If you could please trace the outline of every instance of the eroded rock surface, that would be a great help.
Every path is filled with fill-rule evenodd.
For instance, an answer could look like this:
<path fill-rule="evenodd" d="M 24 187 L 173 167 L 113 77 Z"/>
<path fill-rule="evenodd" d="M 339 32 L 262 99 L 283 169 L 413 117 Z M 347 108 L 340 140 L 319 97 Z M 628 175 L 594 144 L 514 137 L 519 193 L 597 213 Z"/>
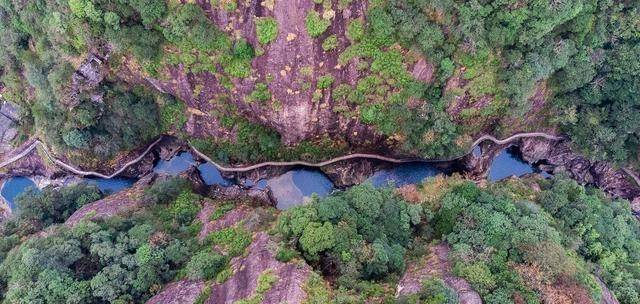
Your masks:
<path fill-rule="evenodd" d="M 268 188 L 264 190 L 253 188 L 248 189 L 239 185 L 235 185 L 224 187 L 217 185 L 211 185 L 208 192 L 210 197 L 221 199 L 238 200 L 252 200 L 258 205 L 275 206 L 275 201 L 272 197 L 270 192 Z"/>
<path fill-rule="evenodd" d="M 11 143 L 17 135 L 16 123 L 19 119 L 16 107 L 10 103 L 4 101 L 0 109 L 0 156 L 3 156 L 4 154 L 12 149 Z"/>
<path fill-rule="evenodd" d="M 451 271 L 451 266 L 448 260 L 449 246 L 444 243 L 429 247 L 430 254 L 423 260 L 408 264 L 407 270 L 400 280 L 396 290 L 396 296 L 415 294 L 421 290 L 423 280 L 433 278 L 439 278 L 456 292 L 460 304 L 481 304 L 482 301 L 478 293 L 473 290 L 467 281 L 459 277 L 454 276 Z"/>
<path fill-rule="evenodd" d="M 210 218 L 219 207 L 207 201 L 197 216 L 198 220 L 203 224 L 202 228 L 198 235 L 199 240 L 204 240 L 211 232 L 234 226 L 248 216 L 251 211 L 251 208 L 245 205 L 240 205 L 227 212 L 221 217 L 215 220 L 211 221 Z"/>
<path fill-rule="evenodd" d="M 211 296 L 205 303 L 210 304 L 230 304 L 242 299 L 248 298 L 255 294 L 258 278 L 264 271 L 269 271 L 278 278 L 271 288 L 264 293 L 262 303 L 269 304 L 289 303 L 293 304 L 302 303 L 306 297 L 306 293 L 303 288 L 311 270 L 309 266 L 305 264 L 283 263 L 276 260 L 275 255 L 270 248 L 275 248 L 275 245 L 264 232 L 257 232 L 252 243 L 247 249 L 248 254 L 244 257 L 235 258 L 230 262 L 235 274 L 222 284 L 213 284 Z"/>
<path fill-rule="evenodd" d="M 205 285 L 205 282 L 199 281 L 183 280 L 171 283 L 165 286 L 163 290 L 147 301 L 147 304 L 191 304 L 195 302 Z"/>
<path fill-rule="evenodd" d="M 134 210 L 143 206 L 147 203 L 143 195 L 145 187 L 146 188 L 153 183 L 157 176 L 155 174 L 151 174 L 139 180 L 130 188 L 109 196 L 97 201 L 84 206 L 77 210 L 74 214 L 69 217 L 65 223 L 68 226 L 73 226 L 85 219 L 107 218 L 115 215 Z"/>
<path fill-rule="evenodd" d="M 520 139 L 518 146 L 524 160 L 529 163 L 540 163 L 548 169 L 552 169 L 555 172 L 564 172 L 568 173 L 570 177 L 581 183 L 591 184 L 614 196 L 631 200 L 640 197 L 640 188 L 622 169 L 614 169 L 612 165 L 605 162 L 597 161 L 592 161 L 572 151 L 567 142 L 561 141 L 553 141 L 536 138 Z"/>
<path fill-rule="evenodd" d="M 371 161 L 364 159 L 362 160 L 344 161 L 321 168 L 321 169 L 336 187 L 346 187 L 362 183 L 374 173 L 374 166 Z"/>

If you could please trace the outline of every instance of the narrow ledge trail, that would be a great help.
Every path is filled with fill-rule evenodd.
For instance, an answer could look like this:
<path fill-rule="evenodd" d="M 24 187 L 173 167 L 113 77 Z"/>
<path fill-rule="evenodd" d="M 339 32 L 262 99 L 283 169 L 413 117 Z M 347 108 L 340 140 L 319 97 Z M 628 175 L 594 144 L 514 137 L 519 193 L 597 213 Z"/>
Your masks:
<path fill-rule="evenodd" d="M 401 159 L 383 156 L 378 154 L 356 153 L 340 156 L 321 162 L 314 163 L 303 161 L 270 161 L 242 167 L 227 167 L 219 164 L 189 144 L 190 149 L 198 156 L 214 165 L 218 170 L 226 172 L 246 172 L 269 166 L 292 166 L 323 167 L 338 162 L 353 159 L 374 159 L 392 163 L 401 163 L 420 162 L 424 163 L 443 162 L 455 160 L 465 156 L 470 153 L 481 143 L 486 140 L 492 141 L 496 144 L 501 145 L 509 143 L 516 139 L 534 137 L 539 137 L 551 140 L 560 140 L 565 138 L 541 132 L 528 132 L 526 133 L 518 133 L 504 139 L 498 139 L 490 135 L 484 135 L 475 140 L 471 146 L 463 155 L 444 159 L 427 159 L 411 158 Z M 143 159 L 163 138 L 161 135 L 157 140 L 152 143 L 136 158 L 126 163 L 119 169 L 109 175 L 93 171 L 85 171 L 64 162 L 54 157 L 43 142 L 36 139 L 21 152 L 0 163 L 0 169 L 18 160 L 27 155 L 38 146 L 41 146 L 44 153 L 48 159 L 58 166 L 77 175 L 86 176 L 93 176 L 106 179 L 110 179 L 117 176 L 130 166 L 135 164 Z"/>

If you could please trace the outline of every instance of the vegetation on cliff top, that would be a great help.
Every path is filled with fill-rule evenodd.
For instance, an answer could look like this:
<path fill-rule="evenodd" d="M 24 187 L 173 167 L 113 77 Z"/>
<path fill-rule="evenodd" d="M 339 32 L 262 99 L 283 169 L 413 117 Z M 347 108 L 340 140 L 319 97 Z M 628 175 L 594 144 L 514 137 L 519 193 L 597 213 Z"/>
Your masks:
<path fill-rule="evenodd" d="M 336 82 L 313 94 L 312 102 L 331 95 L 334 112 L 372 126 L 391 140 L 386 143 L 400 152 L 428 157 L 454 155 L 465 149 L 475 134 L 489 131 L 498 135 L 529 128 L 558 127 L 570 134 L 576 146 L 592 158 L 635 164 L 638 158 L 639 128 L 630 122 L 637 120 L 639 104 L 633 93 L 638 91 L 640 80 L 633 59 L 639 56 L 638 3 L 588 0 L 574 0 L 562 2 L 531 1 L 517 5 L 495 1 L 390 1 L 369 1 L 364 16 L 342 21 L 335 15 L 356 2 L 346 1 L 335 4 L 323 1 L 305 13 L 305 29 L 323 49 L 338 57 L 339 65 L 356 65 L 358 75 L 354 85 Z M 57 150 L 81 161 L 110 159 L 119 151 L 129 150 L 168 128 L 158 128 L 158 96 L 135 89 L 128 70 L 143 70 L 142 75 L 164 80 L 172 76 L 170 67 L 179 67 L 198 76 L 208 73 L 230 92 L 237 89 L 237 78 L 257 78 L 269 82 L 268 75 L 256 75 L 251 65 L 252 59 L 264 53 L 261 45 L 250 45 L 248 38 L 262 45 L 274 43 L 279 31 L 276 19 L 268 15 L 244 20 L 255 23 L 256 37 L 240 37 L 214 25 L 203 9 L 226 9 L 230 15 L 243 3 L 228 1 L 212 7 L 161 1 L 126 1 L 80 0 L 56 2 L 37 0 L 19 6 L 13 1 L 0 2 L 0 13 L 5 21 L 0 28 L 0 35 L 5 37 L 0 58 L 3 95 L 23 108 L 23 124 L 32 126 L 31 133 L 41 135 Z M 89 52 L 104 56 L 108 51 L 110 58 L 106 66 L 107 82 L 100 84 L 80 85 L 72 75 Z M 259 92 L 245 96 L 245 102 L 260 100 L 276 110 L 282 102 Z M 421 59 L 426 59 L 427 78 L 418 80 L 409 71 Z M 539 122 L 523 122 L 522 114 L 536 115 L 542 105 Z M 126 114 L 118 111 L 123 107 L 136 108 Z M 295 43 L 295 36 L 288 35 L 285 43 Z M 341 142 L 346 139 L 332 135 L 331 140 Z M 345 22 L 344 26 L 331 26 L 332 22 Z M 131 137 L 144 139 L 132 142 Z"/>
<path fill-rule="evenodd" d="M 273 239 L 280 242 L 280 248 L 270 248 L 279 261 L 292 263 L 307 262 L 321 272 L 334 288 L 327 290 L 321 278 L 311 276 L 305 290 L 318 298 L 337 303 L 352 303 L 367 299 L 382 303 L 414 303 L 420 299 L 430 299 L 436 303 L 452 303 L 451 291 L 437 274 L 424 282 L 423 290 L 418 295 L 397 298 L 393 296 L 399 278 L 411 263 L 413 271 L 429 253 L 428 244 L 446 242 L 451 248 L 448 258 L 454 274 L 467 280 L 486 302 L 513 303 L 521 300 L 534 303 L 569 297 L 582 303 L 598 302 L 602 292 L 595 275 L 602 280 L 622 303 L 637 303 L 640 299 L 640 254 L 640 225 L 631 214 L 627 201 L 607 199 L 599 190 L 583 187 L 563 177 L 550 179 L 508 180 L 482 188 L 456 177 L 440 177 L 400 191 L 363 184 L 281 213 L 272 226 L 273 214 L 266 221 L 249 216 L 251 231 L 243 223 L 214 231 L 201 242 L 196 237 L 202 226 L 196 217 L 205 199 L 191 192 L 184 181 L 173 179 L 154 183 L 140 198 L 149 202 L 144 208 L 125 216 L 83 221 L 72 228 L 60 225 L 74 210 L 101 197 L 96 187 L 81 185 L 58 189 L 48 188 L 40 193 L 28 193 L 17 200 L 23 211 L 16 217 L 2 224 L 0 231 L 0 296 L 8 302 L 122 302 L 142 302 L 160 291 L 164 284 L 182 278 L 223 281 L 234 273 L 227 265 L 231 257 L 242 255 L 252 241 L 252 231 L 270 228 Z M 274 278 L 266 273 L 261 280 L 267 290 Z M 229 209 L 229 202 L 216 205 L 222 214 Z M 266 218 L 256 211 L 256 218 Z"/>

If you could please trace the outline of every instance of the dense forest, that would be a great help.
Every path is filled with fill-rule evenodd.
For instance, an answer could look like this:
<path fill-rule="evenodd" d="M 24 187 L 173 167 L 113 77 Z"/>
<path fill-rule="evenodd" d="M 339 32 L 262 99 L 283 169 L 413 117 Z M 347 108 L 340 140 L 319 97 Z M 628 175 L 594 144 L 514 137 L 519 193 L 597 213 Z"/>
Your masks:
<path fill-rule="evenodd" d="M 329 96 L 331 109 L 341 119 L 354 119 L 386 136 L 397 152 L 430 157 L 460 154 L 477 134 L 490 130 L 497 135 L 538 128 L 553 128 L 569 134 L 576 148 L 595 159 L 635 164 L 638 150 L 638 104 L 635 96 L 640 86 L 637 62 L 640 35 L 638 3 L 588 0 L 562 1 L 364 1 L 318 1 L 305 13 L 304 30 L 323 52 L 342 66 L 356 65 L 357 79 L 344 82 L 331 73 L 316 75 L 318 67 L 302 66 L 295 72 L 313 81 L 301 79 L 301 90 L 313 91 L 310 99 L 295 102 L 318 102 Z M 293 148 L 283 147 L 280 137 L 286 135 L 268 125 L 237 109 L 240 105 L 278 112 L 283 102 L 274 96 L 274 74 L 261 75 L 253 64 L 284 35 L 266 5 L 248 24 L 254 37 L 242 37 L 216 25 L 211 17 L 220 14 L 232 17 L 251 9 L 250 4 L 235 0 L 200 4 L 157 1 L 62 1 L 44 0 L 21 2 L 7 0 L 0 3 L 2 50 L 0 57 L 3 97 L 21 106 L 23 134 L 41 134 L 57 151 L 86 161 L 111 159 L 117 151 L 127 151 L 172 128 L 222 161 L 248 162 L 293 156 L 315 158 L 338 153 L 345 149 L 345 138 L 332 134 L 317 134 L 323 139 L 298 142 Z M 194 77 L 215 76 L 217 90 L 210 114 L 231 137 L 209 137 L 180 131 L 186 119 L 179 119 L 186 107 L 150 87 L 139 88 L 138 77 L 171 80 L 175 66 Z M 104 81 L 84 83 L 74 74 L 90 53 L 108 57 Z M 428 82 L 418 81 L 408 68 L 420 58 L 426 59 L 434 74 Z M 355 10 L 360 4 L 367 8 L 362 17 L 337 20 L 336 13 Z M 254 88 L 242 96 L 232 94 L 250 79 Z M 192 92 L 196 99 L 206 85 L 196 84 Z M 423 100 L 416 108 L 415 100 Z"/>
<path fill-rule="evenodd" d="M 20 214 L 2 224 L 0 289 L 6 303 L 141 303 L 159 292 L 166 283 L 180 279 L 201 280 L 220 285 L 240 270 L 228 267 L 232 258 L 245 255 L 256 234 L 267 230 L 278 243 L 276 258 L 285 263 L 308 263 L 319 273 L 307 283 L 308 303 L 358 303 L 367 300 L 383 303 L 456 303 L 456 293 L 438 277 L 425 279 L 420 293 L 394 298 L 393 289 L 408 267 L 429 255 L 431 244 L 445 242 L 452 248 L 449 257 L 453 274 L 467 280 L 486 303 L 538 303 L 570 299 L 577 303 L 599 303 L 603 291 L 597 280 L 604 281 L 621 303 L 640 303 L 640 224 L 630 213 L 627 201 L 608 199 L 598 190 L 583 187 L 566 178 L 508 180 L 482 188 L 460 178 L 439 176 L 426 181 L 409 191 L 398 191 L 364 184 L 280 213 L 272 209 L 256 208 L 254 214 L 241 219 L 245 224 L 210 232 L 206 238 L 197 238 L 203 226 L 196 216 L 209 202 L 218 206 L 210 218 L 211 222 L 220 219 L 242 202 L 216 201 L 196 195 L 184 180 L 166 178 L 149 187 L 140 198 L 147 202 L 142 209 L 126 215 L 84 221 L 74 226 L 61 225 L 73 211 L 100 198 L 101 194 L 94 186 L 80 185 L 26 193 L 19 198 Z M 531 182 L 539 185 L 538 191 L 530 188 Z M 323 279 L 333 287 L 327 290 Z"/>
<path fill-rule="evenodd" d="M 162 135 L 170 135 L 184 147 L 192 145 L 218 162 L 234 165 L 281 160 L 319 161 L 353 152 L 368 152 L 397 157 L 442 158 L 462 155 L 481 134 L 503 138 L 519 132 L 543 132 L 565 136 L 573 152 L 620 167 L 640 169 L 640 1 L 586 0 L 302 0 L 295 5 L 283 0 L 181 0 L 0 0 L 0 98 L 18 108 L 17 135 L 0 154 L 37 137 L 59 158 L 80 167 L 99 170 L 116 164 Z M 0 224 L 0 303 L 142 303 L 166 293 L 184 296 L 194 303 L 256 303 L 301 299 L 297 303 L 458 303 L 462 291 L 471 293 L 486 303 L 599 303 L 611 297 L 624 304 L 640 304 L 640 225 L 628 202 L 557 173 L 545 179 L 537 175 L 478 184 L 457 175 L 439 176 L 403 188 L 377 187 L 365 182 L 281 211 L 244 197 L 222 199 L 225 189 L 196 185 L 186 179 L 161 175 L 143 189 L 131 188 L 114 197 L 87 183 L 45 187 L 40 191 L 28 191 L 16 199 L 17 211 Z M 106 202 L 116 209 L 136 205 L 122 212 L 101 214 L 97 208 L 76 224 L 66 221 L 79 210 Z"/>

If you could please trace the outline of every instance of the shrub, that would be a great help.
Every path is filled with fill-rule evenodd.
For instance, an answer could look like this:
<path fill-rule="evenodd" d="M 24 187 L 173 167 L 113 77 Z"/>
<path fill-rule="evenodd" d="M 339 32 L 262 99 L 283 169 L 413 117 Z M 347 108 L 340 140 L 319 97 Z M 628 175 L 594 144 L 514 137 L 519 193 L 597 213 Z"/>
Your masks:
<path fill-rule="evenodd" d="M 201 207 L 199 203 L 201 198 L 196 194 L 195 194 L 190 191 L 183 191 L 174 201 L 171 206 L 169 210 L 173 220 L 180 225 L 187 225 L 191 223 L 195 218 Z"/>
<path fill-rule="evenodd" d="M 319 13 L 311 9 L 307 14 L 305 21 L 306 28 L 309 35 L 313 38 L 317 37 L 323 34 L 328 28 L 331 24 L 331 22 L 322 18 Z"/>
<path fill-rule="evenodd" d="M 317 87 L 320 89 L 325 89 L 331 87 L 334 81 L 334 77 L 332 75 L 328 74 L 329 75 L 324 75 L 319 77 L 317 83 Z"/>
<path fill-rule="evenodd" d="M 261 44 L 265 45 L 273 41 L 277 38 L 278 34 L 278 23 L 274 18 L 270 17 L 264 17 L 260 18 L 257 18 L 255 22 L 256 28 L 256 33 L 258 40 Z"/>
<path fill-rule="evenodd" d="M 364 36 L 364 27 L 363 22 L 359 19 L 355 19 L 357 20 L 351 20 L 348 25 L 347 28 L 347 32 L 346 34 L 349 39 L 353 42 L 359 42 Z"/>
<path fill-rule="evenodd" d="M 174 129 L 179 130 L 186 122 L 187 117 L 185 112 L 186 108 L 185 104 L 172 97 L 168 95 L 163 95 L 159 98 L 160 102 L 160 120 L 161 128 L 163 132 L 167 132 Z"/>
<path fill-rule="evenodd" d="M 227 262 L 227 259 L 223 256 L 217 253 L 210 248 L 197 252 L 186 265 L 187 277 L 192 280 L 208 280 L 213 278 L 223 269 Z"/>
<path fill-rule="evenodd" d="M 254 89 L 249 96 L 249 101 L 259 101 L 263 102 L 271 99 L 272 96 L 270 91 L 269 90 L 267 85 L 263 83 L 257 83 Z"/>
<path fill-rule="evenodd" d="M 245 249 L 251 242 L 251 234 L 249 233 L 241 227 L 230 227 L 211 233 L 208 238 L 208 241 L 212 243 L 221 247 L 230 256 L 237 256 L 243 254 Z"/>
<path fill-rule="evenodd" d="M 336 36 L 337 35 L 331 35 L 325 39 L 322 44 L 322 47 L 324 51 L 330 51 L 336 49 L 338 45 L 338 40 Z"/>

